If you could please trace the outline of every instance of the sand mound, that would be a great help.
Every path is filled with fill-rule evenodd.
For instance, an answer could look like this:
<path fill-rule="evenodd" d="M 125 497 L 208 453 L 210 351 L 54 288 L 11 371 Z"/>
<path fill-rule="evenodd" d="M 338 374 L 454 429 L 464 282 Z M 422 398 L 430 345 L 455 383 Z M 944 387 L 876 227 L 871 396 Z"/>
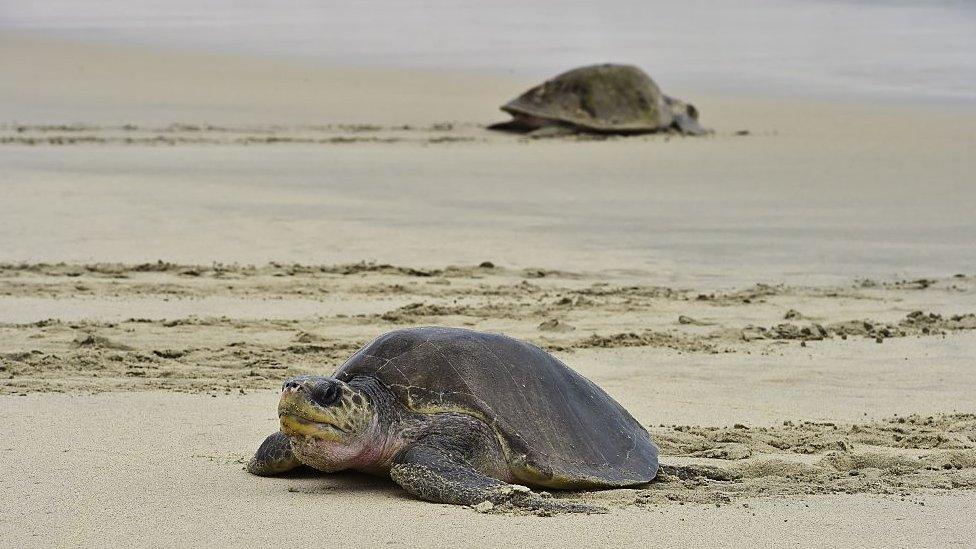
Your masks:
<path fill-rule="evenodd" d="M 728 503 L 741 498 L 842 493 L 867 493 L 905 497 L 922 492 L 976 488 L 976 414 L 948 414 L 944 415 L 897 417 L 875 422 L 847 425 L 805 422 L 772 428 L 754 428 L 740 425 L 732 428 L 685 426 L 651 428 L 662 449 L 662 468 L 657 480 L 639 489 L 577 495 L 586 499 L 603 499 L 610 503 L 643 505 L 669 503 Z M 682 457 L 698 458 L 681 465 Z"/>

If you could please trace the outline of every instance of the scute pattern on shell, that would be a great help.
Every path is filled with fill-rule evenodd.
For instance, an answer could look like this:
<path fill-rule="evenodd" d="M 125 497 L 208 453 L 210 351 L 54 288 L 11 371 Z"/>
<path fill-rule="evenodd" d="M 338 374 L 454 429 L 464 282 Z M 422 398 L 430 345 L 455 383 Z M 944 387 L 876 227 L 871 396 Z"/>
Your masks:
<path fill-rule="evenodd" d="M 657 450 L 645 429 L 618 403 L 603 390 L 540 348 L 505 336 L 453 328 L 425 327 L 400 330 L 382 335 L 359 351 L 337 370 L 335 377 L 345 382 L 359 375 L 372 375 L 386 386 L 410 409 L 424 413 L 450 411 L 466 413 L 483 419 L 498 433 L 507 449 L 509 461 L 517 471 L 526 471 L 527 480 L 535 480 L 540 475 L 557 479 L 570 479 L 574 485 L 631 485 L 653 480 L 658 468 Z"/>

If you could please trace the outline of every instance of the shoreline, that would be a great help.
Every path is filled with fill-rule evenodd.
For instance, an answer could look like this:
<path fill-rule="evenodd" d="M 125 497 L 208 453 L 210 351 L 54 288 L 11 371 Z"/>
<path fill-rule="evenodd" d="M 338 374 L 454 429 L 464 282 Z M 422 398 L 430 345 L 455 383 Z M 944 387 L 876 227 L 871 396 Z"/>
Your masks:
<path fill-rule="evenodd" d="M 122 90 L 153 94 L 151 89 L 136 81 L 148 80 L 181 104 L 190 98 L 201 102 L 194 107 L 206 106 L 211 114 L 229 115 L 203 91 L 186 88 L 194 80 L 225 94 L 231 89 L 221 80 L 229 78 L 248 99 L 260 99 L 280 115 L 262 119 L 244 119 L 251 125 L 301 124 L 298 112 L 277 104 L 276 94 L 304 108 L 306 113 L 322 112 L 323 105 L 307 92 L 336 93 L 344 100 L 352 100 L 344 109 L 328 110 L 314 124 L 415 124 L 449 122 L 485 124 L 506 118 L 496 106 L 567 67 L 556 66 L 543 70 L 524 72 L 454 68 L 344 65 L 294 57 L 281 57 L 81 40 L 28 31 L 6 30 L 0 39 L 6 51 L 0 63 L 8 74 L 19 75 L 20 84 L 7 81 L 8 107 L 23 110 L 46 96 L 21 96 L 26 90 L 73 85 L 92 92 L 98 84 L 121 86 Z M 976 101 L 970 98 L 941 98 L 859 94 L 846 96 L 839 93 L 807 93 L 763 87 L 724 89 L 705 82 L 668 86 L 666 78 L 660 82 L 666 92 L 704 106 L 704 116 L 743 107 L 750 113 L 768 106 L 783 114 L 797 108 L 817 111 L 842 110 L 886 116 L 906 111 L 941 116 L 976 116 Z M 378 118 L 370 103 L 390 96 L 387 90 L 396 90 L 418 104 L 411 110 L 424 114 L 435 112 L 439 101 L 444 114 L 441 118 Z M 0 109 L 0 124 L 101 124 L 107 121 L 101 114 L 87 118 L 70 115 L 18 118 L 13 109 L 8 114 Z M 198 116 L 124 120 L 111 119 L 114 124 L 143 123 L 182 124 L 234 123 L 234 118 L 213 120 L 199 110 Z M 90 100 L 102 98 L 85 93 L 84 103 L 73 105 L 81 110 L 101 106 Z M 128 82 L 118 79 L 122 70 L 132 75 Z M 171 105 L 156 103 L 155 108 L 165 113 Z M 359 119 L 346 117 L 346 111 L 362 113 Z M 111 99 L 126 104 L 124 95 L 114 95 Z M 451 96 L 467 98 L 464 104 L 451 100 Z M 399 105 L 393 105 L 398 113 L 409 112 Z M 66 95 L 58 98 L 63 103 L 72 102 Z M 76 73 L 81 66 L 87 74 Z M 150 70 L 157 66 L 163 73 Z"/>

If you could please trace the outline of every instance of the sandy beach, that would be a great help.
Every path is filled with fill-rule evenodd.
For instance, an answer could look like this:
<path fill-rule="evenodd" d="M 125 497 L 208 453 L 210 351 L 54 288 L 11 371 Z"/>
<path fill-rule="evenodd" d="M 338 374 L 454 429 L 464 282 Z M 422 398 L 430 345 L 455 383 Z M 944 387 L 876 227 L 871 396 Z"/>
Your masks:
<path fill-rule="evenodd" d="M 849 100 L 681 90 L 700 110 L 713 135 L 535 140 L 483 130 L 485 124 L 506 118 L 495 107 L 537 81 L 533 75 L 454 70 L 324 66 L 256 57 L 94 44 L 11 32 L 0 35 L 0 201 L 0 418 L 3 422 L 0 492 L 11 505 L 0 506 L 0 546 L 272 546 L 320 541 L 335 546 L 564 546 L 965 547 L 976 539 L 970 516 L 976 502 L 976 235 L 973 149 L 976 111 L 971 104 Z M 417 325 L 450 325 L 508 334 L 538 344 L 607 390 L 654 435 L 665 467 L 658 482 L 632 489 L 555 495 L 605 505 L 604 515 L 513 516 L 416 501 L 388 480 L 354 474 L 253 477 L 241 465 L 276 424 L 277 390 L 282 380 L 301 373 L 329 374 L 359 347 L 383 331 Z"/>

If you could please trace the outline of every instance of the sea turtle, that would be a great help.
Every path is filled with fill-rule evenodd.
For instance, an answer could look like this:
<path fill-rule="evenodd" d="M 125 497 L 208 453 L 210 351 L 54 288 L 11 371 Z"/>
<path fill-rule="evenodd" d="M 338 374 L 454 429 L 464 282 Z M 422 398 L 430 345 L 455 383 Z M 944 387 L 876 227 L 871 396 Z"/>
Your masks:
<path fill-rule="evenodd" d="M 630 65 L 600 64 L 573 69 L 530 89 L 500 108 L 514 117 L 511 121 L 490 125 L 490 129 L 524 132 L 530 132 L 534 136 L 562 135 L 581 132 L 607 134 L 639 134 L 674 129 L 685 134 L 700 135 L 708 132 L 698 122 L 698 111 L 694 106 L 664 95 L 652 79 L 638 67 Z"/>
<path fill-rule="evenodd" d="M 328 473 L 348 469 L 388 476 L 414 496 L 432 502 L 483 506 L 504 505 L 547 512 L 600 512 L 600 508 L 538 494 L 526 488 L 587 489 L 630 486 L 650 482 L 658 473 L 658 451 L 647 431 L 607 393 L 542 349 L 510 337 L 455 328 L 427 327 L 398 330 L 381 335 L 353 355 L 330 377 L 299 376 L 284 382 L 278 408 L 280 431 L 268 436 L 246 467 L 253 475 L 276 475 L 304 464 Z"/>

